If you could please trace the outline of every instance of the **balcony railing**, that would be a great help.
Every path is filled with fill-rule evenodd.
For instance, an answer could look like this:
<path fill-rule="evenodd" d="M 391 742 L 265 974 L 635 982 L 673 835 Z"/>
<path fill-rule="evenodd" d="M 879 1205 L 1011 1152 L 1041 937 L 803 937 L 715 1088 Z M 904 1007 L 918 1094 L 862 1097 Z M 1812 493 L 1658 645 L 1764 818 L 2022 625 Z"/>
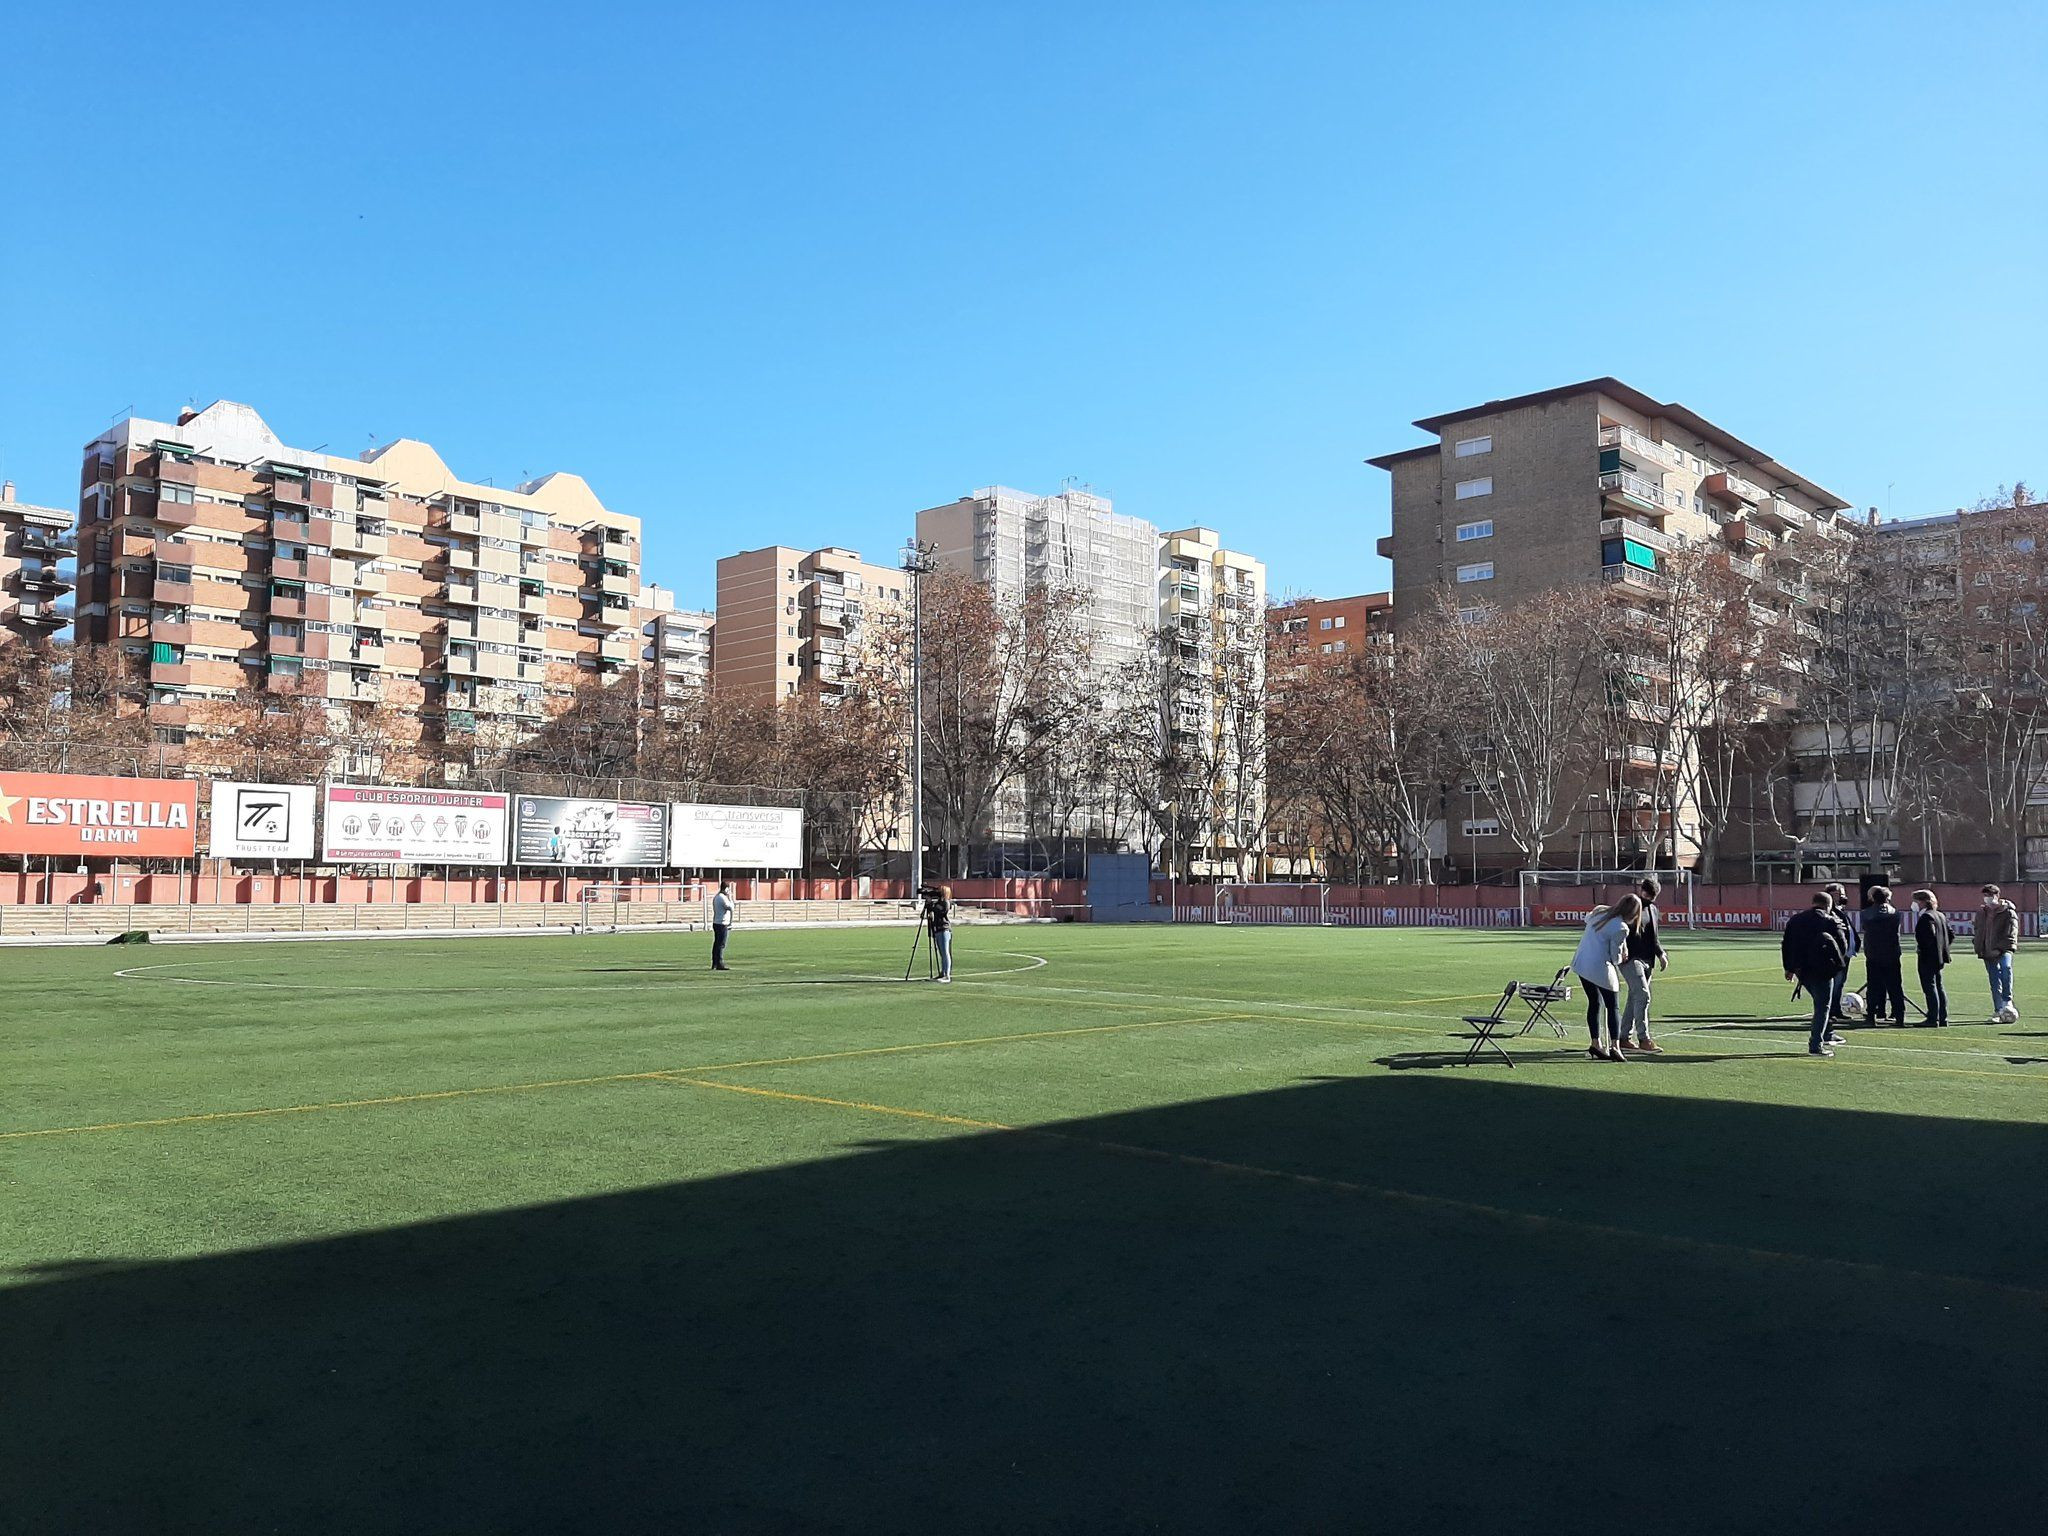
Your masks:
<path fill-rule="evenodd" d="M 1598 445 L 1603 448 L 1616 448 L 1640 458 L 1647 459 L 1670 469 L 1681 468 L 1682 456 L 1675 450 L 1652 440 L 1631 428 L 1619 425 L 1610 425 L 1599 430 Z"/>
<path fill-rule="evenodd" d="M 1647 509 L 1662 509 L 1666 503 L 1664 493 L 1660 487 L 1644 477 L 1624 471 L 1610 471 L 1599 476 L 1599 487 L 1604 495 L 1633 503 Z"/>
<path fill-rule="evenodd" d="M 1667 590 L 1670 585 L 1669 578 L 1660 572 L 1648 570 L 1626 563 L 1602 566 L 1602 580 L 1609 584 L 1660 592 Z"/>
<path fill-rule="evenodd" d="M 1608 518 L 1600 521 L 1599 530 L 1603 537 L 1624 537 L 1661 551 L 1672 551 L 1685 541 L 1645 523 L 1625 518 Z"/>
<path fill-rule="evenodd" d="M 1701 489 L 1703 494 L 1756 507 L 1770 498 L 1763 488 L 1731 471 L 1723 470 L 1709 475 L 1702 481 Z"/>

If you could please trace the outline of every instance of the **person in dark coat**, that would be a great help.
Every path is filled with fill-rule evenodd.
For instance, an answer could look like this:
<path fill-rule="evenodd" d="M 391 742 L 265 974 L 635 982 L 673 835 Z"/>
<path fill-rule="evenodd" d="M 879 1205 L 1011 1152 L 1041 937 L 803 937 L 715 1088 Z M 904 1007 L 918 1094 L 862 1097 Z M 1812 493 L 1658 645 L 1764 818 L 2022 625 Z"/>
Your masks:
<path fill-rule="evenodd" d="M 1948 1023 L 1948 1002 L 1942 972 L 1951 959 L 1952 936 L 1947 919 L 1940 910 L 1935 893 L 1923 888 L 1913 893 L 1911 910 L 1920 981 L 1926 1001 L 1927 1022 L 1930 1027 L 1946 1027 Z"/>
<path fill-rule="evenodd" d="M 1797 980 L 1813 1004 L 1808 1050 L 1810 1055 L 1830 1057 L 1834 1054 L 1829 1039 L 1830 1010 L 1838 977 L 1846 970 L 1847 955 L 1832 912 L 1832 899 L 1825 891 L 1814 894 L 1812 908 L 1794 915 L 1788 922 L 1781 943 L 1781 959 L 1786 980 Z"/>
<path fill-rule="evenodd" d="M 1892 904 L 1892 892 L 1885 886 L 1874 886 L 1869 891 L 1870 902 L 1861 913 L 1862 952 L 1866 962 L 1866 999 L 1868 1019 L 1874 1024 L 1888 1018 L 1902 1027 L 1906 1021 L 1901 968 L 1904 916 Z"/>
<path fill-rule="evenodd" d="M 1830 1007 L 1831 1023 L 1836 1024 L 1848 1022 L 1841 1003 L 1849 980 L 1848 962 L 1856 956 L 1860 947 L 1855 921 L 1849 912 L 1845 887 L 1840 883 L 1831 883 L 1824 888 L 1831 900 L 1830 913 L 1843 946 L 1844 966 L 1834 979 Z M 1832 1043 L 1840 1043 L 1840 1036 L 1835 1036 Z"/>

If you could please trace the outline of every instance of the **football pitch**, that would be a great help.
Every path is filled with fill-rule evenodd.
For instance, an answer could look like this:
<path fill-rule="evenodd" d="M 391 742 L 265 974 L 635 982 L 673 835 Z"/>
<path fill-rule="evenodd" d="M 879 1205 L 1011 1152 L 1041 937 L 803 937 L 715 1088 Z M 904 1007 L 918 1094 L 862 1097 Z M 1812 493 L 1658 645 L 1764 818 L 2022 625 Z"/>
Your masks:
<path fill-rule="evenodd" d="M 1572 934 L 988 925 L 959 931 L 956 985 L 902 984 L 908 930 L 738 930 L 729 976 L 710 973 L 702 934 L 0 950 L 0 1531 L 760 1531 L 1851 1530 L 2034 1526 L 2048 1504 L 2048 962 L 2020 957 L 2018 1025 L 1855 1031 L 1834 1061 L 1808 1059 L 1771 939 L 1678 937 L 1657 999 L 1663 1057 L 1592 1063 L 1576 1000 L 1562 1041 L 1540 1028 L 1470 1067 L 1458 1015 L 1485 1011 L 1507 978 L 1549 979 Z M 1987 1010 L 1982 970 L 1964 953 L 1949 976 L 1958 1021 Z"/>

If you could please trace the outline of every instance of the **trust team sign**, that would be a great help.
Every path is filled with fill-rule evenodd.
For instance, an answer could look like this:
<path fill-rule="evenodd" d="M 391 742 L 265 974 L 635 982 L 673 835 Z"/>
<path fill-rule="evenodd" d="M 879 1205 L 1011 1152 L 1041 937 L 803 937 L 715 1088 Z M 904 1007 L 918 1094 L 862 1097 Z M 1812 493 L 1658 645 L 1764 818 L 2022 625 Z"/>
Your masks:
<path fill-rule="evenodd" d="M 67 775 L 0 773 L 0 853 L 65 856 L 189 858 L 195 854 L 196 786 L 192 781 Z"/>

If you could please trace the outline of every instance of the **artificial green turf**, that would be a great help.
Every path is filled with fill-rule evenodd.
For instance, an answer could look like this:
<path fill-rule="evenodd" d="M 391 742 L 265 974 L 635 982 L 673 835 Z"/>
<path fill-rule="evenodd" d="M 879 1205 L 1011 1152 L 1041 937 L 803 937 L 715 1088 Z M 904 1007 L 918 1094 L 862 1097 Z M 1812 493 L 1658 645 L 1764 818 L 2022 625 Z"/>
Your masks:
<path fill-rule="evenodd" d="M 1667 1056 L 1611 1067 L 1540 1031 L 1510 1044 L 1519 1065 L 1461 1066 L 1456 1024 L 1511 976 L 1546 977 L 1570 952 L 1565 935 L 1002 926 L 962 930 L 956 986 L 902 985 L 904 930 L 743 931 L 727 977 L 706 970 L 703 939 L 672 935 L 1 951 L 0 1140 L 0 1530 L 472 1530 L 1883 1529 L 2036 1517 L 2048 1349 L 2048 1025 L 1859 1032 L 1835 1061 L 1808 1060 L 1768 940 L 1681 940 L 1658 998 Z M 1950 974 L 1960 1019 L 1984 1004 L 1981 971 L 1965 958 Z M 2048 974 L 2030 952 L 2019 963 L 2022 1006 Z"/>

